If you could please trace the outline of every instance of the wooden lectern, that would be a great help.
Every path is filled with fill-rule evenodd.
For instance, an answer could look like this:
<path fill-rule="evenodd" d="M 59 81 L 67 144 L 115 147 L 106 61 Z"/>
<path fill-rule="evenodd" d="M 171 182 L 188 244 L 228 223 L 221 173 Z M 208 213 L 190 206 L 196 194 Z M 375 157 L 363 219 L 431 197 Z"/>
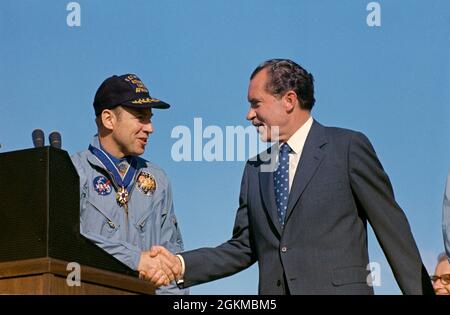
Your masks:
<path fill-rule="evenodd" d="M 36 294 L 40 295 L 71 294 L 106 294 L 110 295 L 115 294 L 154 294 L 154 288 L 148 283 L 138 278 L 87 266 L 81 266 L 80 270 L 81 280 L 79 286 L 69 281 L 70 286 L 66 280 L 71 271 L 66 270 L 69 262 L 46 257 L 33 259 L 0 263 L 0 294 Z"/>
<path fill-rule="evenodd" d="M 150 283 L 139 279 L 136 272 L 98 247 L 79 233 L 79 210 L 79 178 L 67 152 L 50 147 L 38 148 L 4 153 L 0 153 L 0 294 L 154 294 L 155 289 Z M 79 270 L 80 282 L 74 274 Z"/>

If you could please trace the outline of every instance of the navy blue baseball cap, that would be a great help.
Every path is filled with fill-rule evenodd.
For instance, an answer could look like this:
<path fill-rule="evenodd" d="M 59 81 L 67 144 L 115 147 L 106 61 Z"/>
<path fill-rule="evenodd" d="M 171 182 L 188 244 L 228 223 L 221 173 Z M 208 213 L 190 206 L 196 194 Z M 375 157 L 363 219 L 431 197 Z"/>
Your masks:
<path fill-rule="evenodd" d="M 93 106 L 97 117 L 105 109 L 112 109 L 118 106 L 122 106 L 140 109 L 145 108 L 153 108 L 166 109 L 170 107 L 170 105 L 158 99 L 150 97 L 148 90 L 142 81 L 134 74 L 125 74 L 120 76 L 114 75 L 106 79 L 99 87 L 95 95 Z"/>

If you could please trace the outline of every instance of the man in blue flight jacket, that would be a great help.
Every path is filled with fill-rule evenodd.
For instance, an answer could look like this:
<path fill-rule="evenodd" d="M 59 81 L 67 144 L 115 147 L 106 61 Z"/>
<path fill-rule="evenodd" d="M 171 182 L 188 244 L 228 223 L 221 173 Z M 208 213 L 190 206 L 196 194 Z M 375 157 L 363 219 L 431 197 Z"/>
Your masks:
<path fill-rule="evenodd" d="M 169 272 L 165 273 L 163 264 L 157 258 L 151 258 L 148 252 L 152 245 L 161 245 L 176 253 L 183 250 L 183 242 L 174 211 L 171 188 L 168 178 L 162 169 L 140 157 L 144 152 L 149 136 L 153 131 L 152 118 L 152 108 L 167 109 L 171 105 L 150 96 L 148 90 L 141 80 L 133 73 L 119 76 L 115 75 L 105 80 L 97 90 L 94 101 L 94 106 L 98 131 L 88 149 L 73 156 L 72 160 L 80 177 L 80 229 L 82 234 L 104 250 L 131 268 L 145 274 L 145 278 L 157 286 L 161 286 L 156 294 L 187 294 L 187 291 L 178 289 Z"/>

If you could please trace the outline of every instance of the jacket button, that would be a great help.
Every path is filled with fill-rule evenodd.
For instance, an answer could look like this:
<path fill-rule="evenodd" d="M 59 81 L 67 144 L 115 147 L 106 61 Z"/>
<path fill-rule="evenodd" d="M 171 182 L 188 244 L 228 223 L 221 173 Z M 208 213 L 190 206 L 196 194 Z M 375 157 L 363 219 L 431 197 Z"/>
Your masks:
<path fill-rule="evenodd" d="M 281 250 L 284 254 L 287 250 L 287 247 L 283 246 L 281 249 Z"/>
<path fill-rule="evenodd" d="M 281 280 L 279 280 L 278 279 L 277 284 L 278 287 L 281 286 Z"/>

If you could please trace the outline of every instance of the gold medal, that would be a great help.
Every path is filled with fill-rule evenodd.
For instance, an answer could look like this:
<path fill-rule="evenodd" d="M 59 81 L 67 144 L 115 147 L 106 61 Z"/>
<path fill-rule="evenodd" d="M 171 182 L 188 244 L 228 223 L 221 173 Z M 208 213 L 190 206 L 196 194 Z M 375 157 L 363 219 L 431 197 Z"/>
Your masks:
<path fill-rule="evenodd" d="M 129 195 L 127 190 L 123 187 L 122 187 L 118 189 L 118 191 L 116 195 L 116 199 L 119 205 L 122 206 L 123 206 L 127 204 Z"/>

